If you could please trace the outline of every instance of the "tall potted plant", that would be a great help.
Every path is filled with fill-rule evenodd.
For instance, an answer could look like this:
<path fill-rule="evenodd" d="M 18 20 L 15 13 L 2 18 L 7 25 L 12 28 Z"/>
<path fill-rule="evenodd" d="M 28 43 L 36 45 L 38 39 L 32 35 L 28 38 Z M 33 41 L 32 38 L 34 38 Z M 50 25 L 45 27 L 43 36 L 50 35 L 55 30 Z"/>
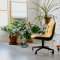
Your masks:
<path fill-rule="evenodd" d="M 42 20 L 44 17 L 45 23 L 46 24 L 48 24 L 50 21 L 52 17 L 55 22 L 55 18 L 58 18 L 52 14 L 52 12 L 60 8 L 60 7 L 56 7 L 58 4 L 59 3 L 53 4 L 53 0 L 51 2 L 48 0 L 49 1 L 45 0 L 43 3 L 43 6 L 41 6 L 38 4 L 34 2 L 33 3 L 37 5 L 40 9 L 40 10 L 33 8 L 30 9 L 34 9 L 40 12 L 40 15 L 36 17 L 33 21 L 38 18 L 40 19 L 38 20 Z M 47 1 L 47 2 L 46 3 L 46 1 Z"/>

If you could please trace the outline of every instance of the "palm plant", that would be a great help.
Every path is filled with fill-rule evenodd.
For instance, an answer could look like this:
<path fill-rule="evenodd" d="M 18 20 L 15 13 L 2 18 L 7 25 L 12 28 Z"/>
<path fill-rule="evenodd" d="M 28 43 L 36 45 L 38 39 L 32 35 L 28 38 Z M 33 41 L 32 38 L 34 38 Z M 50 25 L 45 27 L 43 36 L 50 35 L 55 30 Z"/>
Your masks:
<path fill-rule="evenodd" d="M 40 12 L 40 15 L 36 17 L 33 21 L 37 19 L 38 17 L 40 21 L 41 20 L 44 18 L 45 18 L 45 24 L 47 21 L 47 17 L 49 17 L 53 18 L 54 22 L 56 17 L 57 19 L 57 17 L 52 14 L 51 13 L 56 10 L 60 8 L 60 7 L 56 7 L 58 4 L 59 3 L 53 4 L 53 0 L 51 2 L 48 0 L 46 3 L 46 0 L 43 2 L 43 6 L 41 6 L 38 4 L 34 2 L 33 3 L 37 5 L 40 9 L 40 10 L 33 8 L 30 9 L 34 9 Z"/>

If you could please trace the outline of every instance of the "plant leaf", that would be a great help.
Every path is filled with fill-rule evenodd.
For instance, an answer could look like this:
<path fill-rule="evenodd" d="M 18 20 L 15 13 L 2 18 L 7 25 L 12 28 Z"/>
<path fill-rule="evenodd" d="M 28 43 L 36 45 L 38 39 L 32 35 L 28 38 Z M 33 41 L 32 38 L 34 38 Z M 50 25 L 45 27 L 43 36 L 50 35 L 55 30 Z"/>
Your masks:
<path fill-rule="evenodd" d="M 33 8 L 29 8 L 29 9 L 33 9 L 38 11 L 43 14 L 45 14 L 43 12 L 37 9 Z"/>
<path fill-rule="evenodd" d="M 59 3 L 51 5 L 49 9 L 48 8 L 48 12 L 53 8 L 57 6 L 58 4 Z"/>
<path fill-rule="evenodd" d="M 41 15 L 37 16 L 32 22 L 32 24 L 34 20 L 35 21 L 39 16 L 40 18 L 39 20 L 43 18 L 43 16 L 40 16 Z"/>
<path fill-rule="evenodd" d="M 50 13 L 60 8 L 59 6 L 58 8 L 56 8 L 50 12 Z"/>

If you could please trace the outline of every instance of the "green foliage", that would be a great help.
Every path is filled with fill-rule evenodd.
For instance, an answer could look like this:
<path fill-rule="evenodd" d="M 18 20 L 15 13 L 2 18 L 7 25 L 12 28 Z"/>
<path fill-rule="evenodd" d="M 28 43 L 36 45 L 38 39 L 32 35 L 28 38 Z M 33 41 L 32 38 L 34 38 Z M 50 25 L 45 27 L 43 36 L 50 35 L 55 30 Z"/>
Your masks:
<path fill-rule="evenodd" d="M 1 28 L 2 30 L 9 33 L 9 37 L 11 35 L 19 35 L 19 31 L 15 28 L 14 29 L 11 25 L 7 25 L 3 28 Z"/>
<path fill-rule="evenodd" d="M 27 27 L 24 27 L 23 33 L 24 32 L 23 36 L 24 36 L 26 39 L 31 39 L 31 33 L 35 33 L 35 34 L 39 32 L 40 28 L 37 26 L 36 25 L 30 24 L 30 22 L 27 24 Z M 28 27 L 28 28 L 27 28 Z"/>
<path fill-rule="evenodd" d="M 10 24 L 6 25 L 7 28 L 12 26 L 8 25 Z"/>
<path fill-rule="evenodd" d="M 24 28 L 23 33 L 24 31 L 23 36 L 27 39 L 31 39 L 31 28 L 32 24 L 30 24 L 30 21 Z"/>
<path fill-rule="evenodd" d="M 31 28 L 32 33 L 36 33 L 35 34 L 39 32 L 40 28 L 37 26 L 35 25 L 32 27 Z"/>
<path fill-rule="evenodd" d="M 4 25 L 4 28 L 0 28 L 4 31 L 7 32 L 7 29 Z"/>
<path fill-rule="evenodd" d="M 20 46 L 21 44 L 22 48 L 27 48 L 25 47 L 30 46 L 26 43 L 22 43 L 21 41 Z"/>
<path fill-rule="evenodd" d="M 36 10 L 40 12 L 40 15 L 36 17 L 33 21 L 37 19 L 37 18 L 41 18 L 38 20 L 40 20 L 44 19 L 42 18 L 45 17 L 45 20 L 47 20 L 47 17 L 49 17 L 53 18 L 54 22 L 56 17 L 57 19 L 57 17 L 52 14 L 52 12 L 60 8 L 60 7 L 57 7 L 58 3 L 54 4 L 53 5 L 53 0 L 51 2 L 48 0 L 48 3 L 47 1 L 46 3 L 47 0 L 46 0 L 43 2 L 43 6 L 41 6 L 38 4 L 34 2 L 32 2 L 40 8 L 40 10 L 34 8 L 30 8 Z M 45 21 L 45 22 L 46 22 L 46 21 Z"/>
<path fill-rule="evenodd" d="M 5 26 L 3 27 L 5 28 L 1 28 L 2 30 L 9 33 L 9 37 L 11 35 L 18 35 L 21 40 L 22 40 L 23 36 L 26 36 L 27 39 L 27 36 L 29 40 L 31 37 L 31 33 L 29 33 L 27 29 L 25 32 L 26 27 L 24 26 L 26 25 L 25 22 L 26 21 L 19 21 L 15 19 L 13 19 L 13 24 L 12 22 L 10 26 L 9 24 Z M 20 45 L 25 48 L 29 45 L 26 43 L 22 43 L 21 41 Z M 20 33 L 24 30 L 24 34 Z M 26 35 L 25 33 L 26 31 Z"/>
<path fill-rule="evenodd" d="M 34 34 L 38 33 L 41 28 L 39 28 L 39 26 L 31 24 L 30 25 L 30 21 L 29 24 L 28 24 L 32 33 L 36 33 Z"/>
<path fill-rule="evenodd" d="M 9 33 L 9 37 L 11 34 L 12 30 L 9 25 L 7 25 L 3 28 L 1 28 L 2 30 Z"/>
<path fill-rule="evenodd" d="M 14 26 L 16 26 L 16 28 L 23 27 L 26 25 L 25 22 L 26 21 L 18 21 L 17 19 L 13 19 L 13 22 L 11 24 Z"/>
<path fill-rule="evenodd" d="M 3 27 L 5 28 L 1 28 L 2 30 L 9 33 L 9 37 L 11 35 L 17 35 L 21 36 L 21 40 L 23 38 L 20 30 L 23 30 L 25 25 L 25 21 L 19 21 L 15 19 L 13 19 L 13 24 L 12 22 L 10 26 L 9 24 L 5 26 Z"/>
<path fill-rule="evenodd" d="M 27 39 L 31 39 L 31 32 L 30 34 L 28 30 L 25 30 L 23 36 Z"/>

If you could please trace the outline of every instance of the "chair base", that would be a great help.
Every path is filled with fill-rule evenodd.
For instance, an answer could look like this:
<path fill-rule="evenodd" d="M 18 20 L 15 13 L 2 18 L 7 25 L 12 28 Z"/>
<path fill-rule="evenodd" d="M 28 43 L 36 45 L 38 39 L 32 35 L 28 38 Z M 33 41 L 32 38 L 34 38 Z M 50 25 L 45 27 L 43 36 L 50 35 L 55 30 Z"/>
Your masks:
<path fill-rule="evenodd" d="M 37 50 L 38 52 L 39 50 L 44 48 L 45 49 L 52 50 L 52 54 L 54 54 L 54 50 L 48 47 L 49 46 L 44 46 L 44 40 L 42 40 L 42 46 L 38 46 L 32 47 L 32 51 L 34 47 L 35 48 L 40 48 L 36 50 L 35 54 L 37 54 Z"/>
<path fill-rule="evenodd" d="M 50 48 L 47 46 L 36 46 L 32 47 L 32 51 L 34 48 L 40 48 L 36 50 L 35 54 L 37 54 L 37 50 L 38 52 L 39 50 L 44 48 L 45 49 L 52 50 L 52 54 L 54 54 L 54 50 Z"/>

